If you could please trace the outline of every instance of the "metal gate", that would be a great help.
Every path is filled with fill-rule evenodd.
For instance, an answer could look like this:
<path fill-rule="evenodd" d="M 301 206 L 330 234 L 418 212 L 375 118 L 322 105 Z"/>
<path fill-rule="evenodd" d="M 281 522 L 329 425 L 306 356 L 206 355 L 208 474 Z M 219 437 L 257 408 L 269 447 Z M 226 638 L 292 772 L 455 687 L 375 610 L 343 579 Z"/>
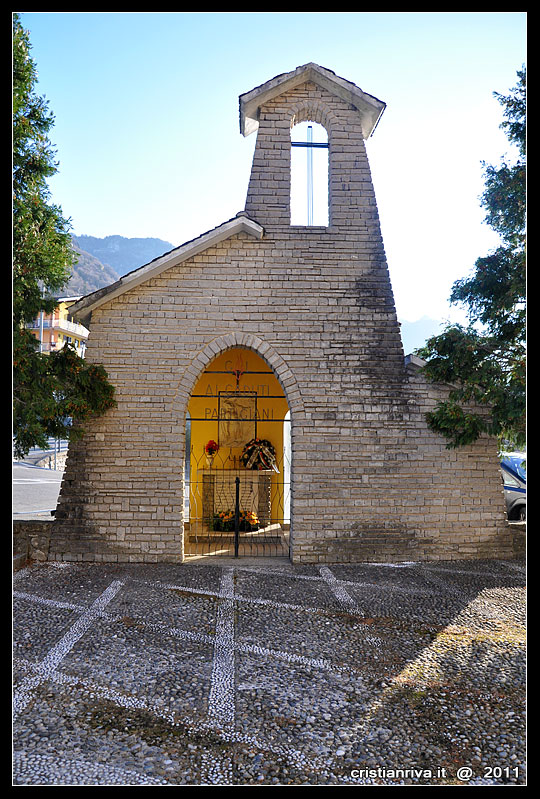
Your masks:
<path fill-rule="evenodd" d="M 270 468 L 249 468 L 235 455 L 222 449 L 214 457 L 202 452 L 199 457 L 191 448 L 191 457 L 186 458 L 185 491 L 185 522 L 184 551 L 186 556 L 264 557 L 275 556 L 290 556 L 290 452 L 285 448 L 284 453 L 274 459 Z"/>

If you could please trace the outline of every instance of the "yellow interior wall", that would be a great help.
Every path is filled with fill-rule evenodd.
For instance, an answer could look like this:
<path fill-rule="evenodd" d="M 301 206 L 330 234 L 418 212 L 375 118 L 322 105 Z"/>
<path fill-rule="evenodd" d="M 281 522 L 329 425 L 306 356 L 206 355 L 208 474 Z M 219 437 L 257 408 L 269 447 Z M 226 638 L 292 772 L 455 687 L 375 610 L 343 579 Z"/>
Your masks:
<path fill-rule="evenodd" d="M 235 348 L 221 354 L 209 364 L 194 388 L 187 408 L 191 417 L 191 453 L 190 460 L 192 484 L 203 478 L 197 472 L 207 467 L 204 451 L 205 445 L 212 439 L 220 444 L 220 449 L 214 463 L 219 468 L 243 468 L 239 460 L 243 447 L 223 447 L 219 439 L 218 410 L 218 396 L 220 391 L 233 392 L 237 390 L 237 381 L 233 371 L 239 369 L 245 372 L 239 377 L 238 392 L 253 391 L 257 396 L 257 414 L 256 437 L 270 441 L 274 448 L 281 474 L 272 473 L 272 518 L 277 521 L 282 520 L 283 499 L 278 496 L 279 487 L 283 482 L 283 421 L 289 409 L 283 390 L 269 365 L 259 356 L 247 349 Z M 199 516 L 200 509 L 191 507 L 190 516 Z"/>

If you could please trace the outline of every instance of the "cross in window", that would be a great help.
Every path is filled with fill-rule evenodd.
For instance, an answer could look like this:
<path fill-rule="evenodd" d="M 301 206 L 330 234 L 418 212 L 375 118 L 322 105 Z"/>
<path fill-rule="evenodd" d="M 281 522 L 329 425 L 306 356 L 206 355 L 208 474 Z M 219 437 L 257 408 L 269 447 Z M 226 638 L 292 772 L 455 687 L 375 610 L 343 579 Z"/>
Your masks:
<path fill-rule="evenodd" d="M 307 148 L 307 226 L 313 225 L 313 148 L 324 148 L 328 149 L 328 142 L 313 142 L 313 129 L 310 124 L 307 128 L 307 142 L 297 142 L 291 141 L 291 147 L 302 147 Z"/>

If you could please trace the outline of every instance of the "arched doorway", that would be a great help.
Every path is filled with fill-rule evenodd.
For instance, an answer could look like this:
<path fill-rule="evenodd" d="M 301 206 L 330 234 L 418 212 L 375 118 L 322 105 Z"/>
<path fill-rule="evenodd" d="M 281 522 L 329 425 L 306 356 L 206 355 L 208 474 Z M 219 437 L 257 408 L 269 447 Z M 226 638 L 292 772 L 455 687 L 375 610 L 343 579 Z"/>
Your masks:
<path fill-rule="evenodd" d="M 286 396 L 274 371 L 264 359 L 252 350 L 242 347 L 234 347 L 224 351 L 209 362 L 195 384 L 188 402 L 186 424 L 186 455 L 184 468 L 185 490 L 184 554 L 187 558 L 205 556 L 290 556 L 290 486 L 291 464 L 290 413 Z"/>

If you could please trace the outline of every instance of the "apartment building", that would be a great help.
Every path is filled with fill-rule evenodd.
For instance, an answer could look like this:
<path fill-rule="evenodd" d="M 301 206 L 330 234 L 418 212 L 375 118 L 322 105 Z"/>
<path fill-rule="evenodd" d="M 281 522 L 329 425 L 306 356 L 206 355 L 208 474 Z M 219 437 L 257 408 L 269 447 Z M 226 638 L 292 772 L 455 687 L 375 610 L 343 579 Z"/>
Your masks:
<path fill-rule="evenodd" d="M 26 325 L 40 343 L 40 352 L 49 353 L 60 349 L 67 343 L 73 344 L 79 356 L 84 357 L 89 332 L 87 328 L 74 320 L 70 313 L 70 308 L 81 297 L 76 296 L 72 297 L 59 297 L 57 306 L 51 314 L 41 312 L 39 316 Z"/>

